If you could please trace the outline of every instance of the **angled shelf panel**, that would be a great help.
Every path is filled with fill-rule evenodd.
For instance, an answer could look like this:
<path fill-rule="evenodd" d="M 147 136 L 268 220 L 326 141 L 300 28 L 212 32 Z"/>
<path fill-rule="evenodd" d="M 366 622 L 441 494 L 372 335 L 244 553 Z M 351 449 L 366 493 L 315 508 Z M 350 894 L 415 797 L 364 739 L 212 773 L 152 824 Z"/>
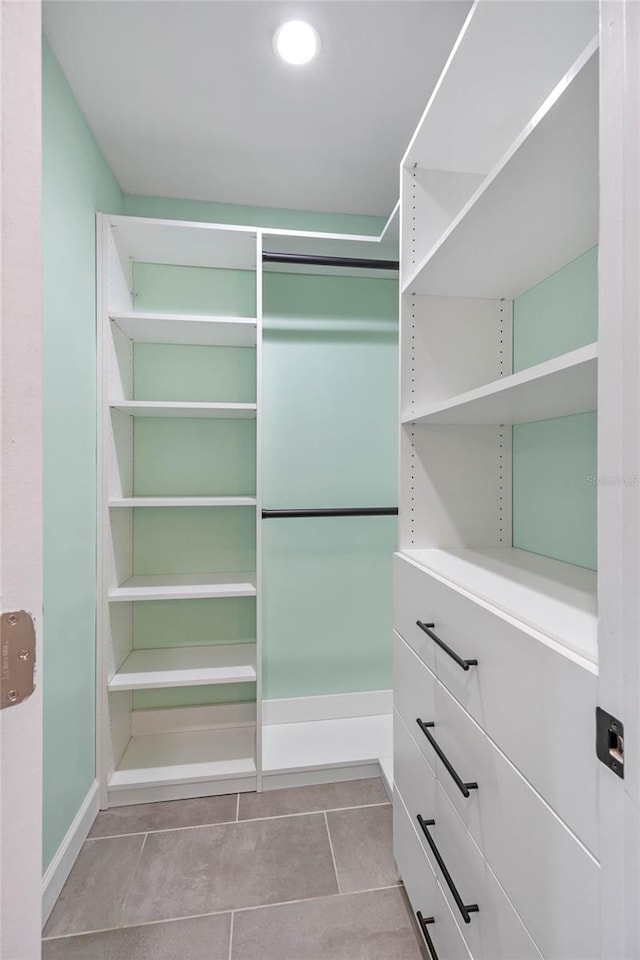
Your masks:
<path fill-rule="evenodd" d="M 143 417 L 186 418 L 230 419 L 255 419 L 257 415 L 257 405 L 244 403 L 205 403 L 154 401 L 121 401 L 110 404 L 111 408 L 132 416 Z"/>
<path fill-rule="evenodd" d="M 256 682 L 256 645 L 252 643 L 136 650 L 130 654 L 109 683 L 110 692 L 121 691 L 248 682 Z"/>
<path fill-rule="evenodd" d="M 221 730 L 196 730 L 187 732 L 154 734 L 132 737 L 116 770 L 109 780 L 109 791 L 125 790 L 135 787 L 155 787 L 222 779 L 252 777 L 256 776 L 255 751 L 255 727 L 239 727 Z"/>
<path fill-rule="evenodd" d="M 114 498 L 109 500 L 109 508 L 168 507 L 255 507 L 257 502 L 256 498 L 239 496 L 235 497 L 180 496 L 136 496 L 123 498 Z"/>
<path fill-rule="evenodd" d="M 403 290 L 411 294 L 513 299 L 594 245 L 598 236 L 598 71 L 597 46 L 591 44 L 488 176 L 441 237 L 409 276 Z"/>
<path fill-rule="evenodd" d="M 256 573 L 241 573 L 225 573 L 206 575 L 174 575 L 134 576 L 109 592 L 108 599 L 112 602 L 147 601 L 154 600 L 214 598 L 219 597 L 243 597 L 256 595 Z"/>
<path fill-rule="evenodd" d="M 114 239 L 120 256 L 124 261 L 131 260 L 161 264 L 251 270 L 256 269 L 256 229 L 252 227 L 234 226 L 185 221 L 178 221 L 109 215 L 106 219 L 112 228 Z"/>
<path fill-rule="evenodd" d="M 257 323 L 256 318 L 242 318 L 136 312 L 122 313 L 111 312 L 111 320 L 131 341 L 166 344 L 232 346 L 249 347 L 256 347 Z"/>
<path fill-rule="evenodd" d="M 402 418 L 404 423 L 435 424 L 514 424 L 572 415 L 597 409 L 597 344 L 590 344 L 487 385 L 454 397 L 428 409 Z"/>
<path fill-rule="evenodd" d="M 439 576 L 476 599 L 487 603 L 523 624 L 555 642 L 563 652 L 570 651 L 592 664 L 598 663 L 597 626 L 597 574 L 591 570 L 511 547 L 496 547 L 483 549 L 420 549 L 402 550 L 401 555 Z"/>
<path fill-rule="evenodd" d="M 401 164 L 408 169 L 415 165 L 432 170 L 487 173 L 598 31 L 598 4 L 558 3 L 503 4 L 481 1 L 474 3 L 427 105 Z"/>

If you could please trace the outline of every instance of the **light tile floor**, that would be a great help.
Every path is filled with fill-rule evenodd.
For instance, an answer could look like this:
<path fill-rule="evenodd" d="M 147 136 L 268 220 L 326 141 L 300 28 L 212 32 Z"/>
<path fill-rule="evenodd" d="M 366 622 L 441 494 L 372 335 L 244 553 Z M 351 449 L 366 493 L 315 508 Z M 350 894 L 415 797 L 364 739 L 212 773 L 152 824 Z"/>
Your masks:
<path fill-rule="evenodd" d="M 422 960 L 426 956 L 395 868 L 391 846 L 391 808 L 381 780 L 371 779 L 282 790 L 116 808 L 100 813 L 44 929 L 43 960 Z"/>

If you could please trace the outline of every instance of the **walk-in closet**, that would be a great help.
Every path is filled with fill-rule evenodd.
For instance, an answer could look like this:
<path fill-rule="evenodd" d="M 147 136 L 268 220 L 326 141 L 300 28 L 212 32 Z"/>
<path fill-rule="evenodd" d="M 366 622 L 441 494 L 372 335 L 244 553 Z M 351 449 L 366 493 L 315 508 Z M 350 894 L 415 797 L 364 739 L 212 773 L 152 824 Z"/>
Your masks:
<path fill-rule="evenodd" d="M 639 960 L 640 828 L 639 386 L 640 2 L 631 0 L 4 0 L 0 14 L 1 219 L 0 682 L 0 960 Z"/>

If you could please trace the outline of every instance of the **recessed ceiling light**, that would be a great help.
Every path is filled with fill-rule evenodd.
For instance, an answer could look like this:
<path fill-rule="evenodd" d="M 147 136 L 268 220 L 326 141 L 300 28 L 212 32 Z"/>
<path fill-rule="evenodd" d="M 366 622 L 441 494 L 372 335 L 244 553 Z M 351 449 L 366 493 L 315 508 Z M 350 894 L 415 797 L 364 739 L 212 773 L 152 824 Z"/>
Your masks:
<path fill-rule="evenodd" d="M 311 61 L 318 54 L 320 43 L 319 36 L 311 25 L 303 21 L 293 20 L 285 23 L 279 27 L 274 36 L 274 47 L 279 56 L 288 63 L 296 65 L 302 65 Z"/>

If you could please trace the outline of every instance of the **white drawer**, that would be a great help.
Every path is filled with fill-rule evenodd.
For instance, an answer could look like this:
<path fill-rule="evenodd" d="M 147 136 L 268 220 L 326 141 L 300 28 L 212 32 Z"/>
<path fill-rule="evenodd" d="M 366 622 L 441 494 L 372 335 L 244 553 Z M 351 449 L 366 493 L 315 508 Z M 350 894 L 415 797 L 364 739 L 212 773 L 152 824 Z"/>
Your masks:
<path fill-rule="evenodd" d="M 597 696 L 597 679 L 594 673 L 553 649 L 535 636 L 467 596 L 406 559 L 395 556 L 397 628 L 407 642 L 553 808 L 597 857 L 598 847 L 598 818 L 597 763 L 594 746 L 594 719 Z M 477 659 L 478 664 L 465 671 L 414 624 L 416 620 L 435 624 L 434 633 L 464 659 Z M 415 640 L 417 631 L 431 646 L 413 641 L 402 629 L 409 631 Z"/>
<path fill-rule="evenodd" d="M 394 856 L 415 915 L 419 912 L 424 920 L 429 919 L 433 921 L 427 924 L 427 931 L 439 960 L 472 960 L 468 950 L 424 852 L 402 800 L 398 797 L 394 805 Z M 432 960 L 434 959 L 433 953 L 429 950 Z"/>
<path fill-rule="evenodd" d="M 464 827 L 450 802 L 436 781 L 434 773 L 424 759 L 401 718 L 396 714 L 394 729 L 395 782 L 394 807 L 402 800 L 416 829 L 423 849 L 427 855 L 471 953 L 478 960 L 540 960 L 540 954 L 481 853 Z M 441 870 L 417 821 L 418 813 L 426 820 L 435 819 L 431 834 L 465 905 L 478 905 L 478 912 L 469 913 L 470 922 L 465 922 Z"/>
<path fill-rule="evenodd" d="M 423 619 L 431 605 L 425 590 L 425 578 L 423 570 L 394 554 L 394 628 L 430 668 L 435 671 L 435 648 L 432 641 L 417 625 L 417 621 Z"/>
<path fill-rule="evenodd" d="M 434 684 L 435 706 L 435 725 L 429 731 L 455 771 L 463 781 L 475 781 L 479 785 L 465 797 L 444 764 L 433 750 L 432 762 L 442 787 L 484 855 L 543 954 L 549 958 L 586 960 L 598 956 L 598 903 L 599 865 L 468 715 L 440 682 Z M 429 745 L 427 739 L 416 726 L 416 735 Z"/>
<path fill-rule="evenodd" d="M 418 718 L 432 719 L 435 713 L 435 677 L 399 635 L 394 630 L 393 649 L 394 689 L 394 706 L 409 728 L 418 730 L 416 722 Z M 433 764 L 433 751 L 424 737 L 418 741 L 427 760 Z"/>

